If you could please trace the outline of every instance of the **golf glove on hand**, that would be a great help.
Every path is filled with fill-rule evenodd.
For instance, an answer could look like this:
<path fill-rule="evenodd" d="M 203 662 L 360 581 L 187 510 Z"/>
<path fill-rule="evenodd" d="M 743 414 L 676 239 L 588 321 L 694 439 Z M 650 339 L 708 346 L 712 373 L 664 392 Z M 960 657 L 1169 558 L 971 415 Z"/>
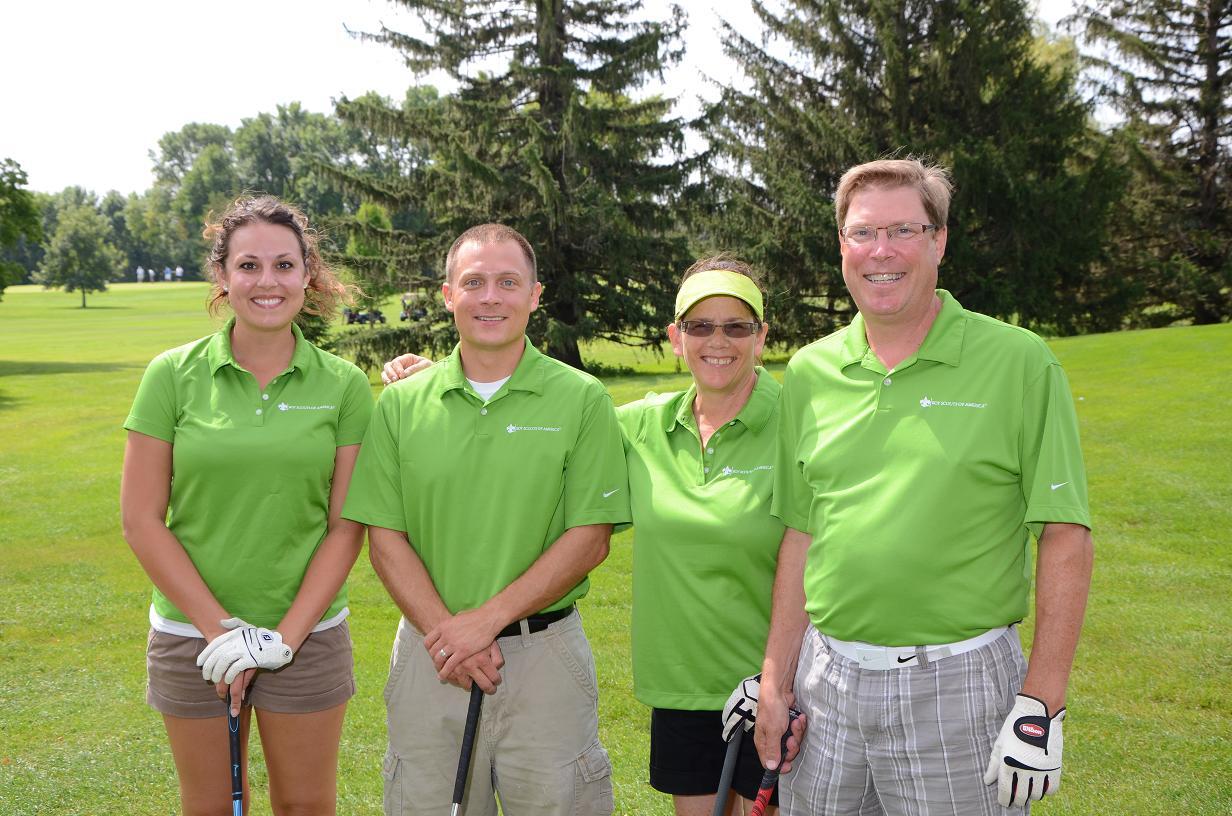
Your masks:
<path fill-rule="evenodd" d="M 730 696 L 723 709 L 723 738 L 725 742 L 730 742 L 737 729 L 742 724 L 745 731 L 753 729 L 756 720 L 761 673 L 742 680 Z"/>
<path fill-rule="evenodd" d="M 998 800 L 1002 807 L 1026 805 L 1030 800 L 1038 800 L 1059 788 L 1062 766 L 1062 723 L 1066 713 L 1064 707 L 1052 718 L 1047 717 L 1047 708 L 1041 700 L 1018 693 L 1015 705 L 1008 716 L 996 740 L 984 778 L 985 784 L 999 783 Z"/>
<path fill-rule="evenodd" d="M 289 663 L 293 656 L 292 650 L 282 642 L 282 636 L 276 631 L 253 626 L 239 618 L 230 618 L 220 621 L 222 626 L 231 630 L 212 641 L 197 658 L 197 665 L 201 667 L 204 679 L 213 683 L 224 682 L 229 684 L 244 670 L 255 668 L 271 670 L 277 669 Z"/>

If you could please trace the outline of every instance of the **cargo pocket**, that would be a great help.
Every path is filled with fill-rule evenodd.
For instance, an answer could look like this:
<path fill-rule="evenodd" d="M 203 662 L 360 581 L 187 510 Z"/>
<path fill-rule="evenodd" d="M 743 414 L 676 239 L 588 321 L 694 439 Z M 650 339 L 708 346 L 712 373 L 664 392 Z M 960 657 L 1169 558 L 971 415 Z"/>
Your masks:
<path fill-rule="evenodd" d="M 397 815 L 402 813 L 402 802 L 401 779 L 402 775 L 401 760 L 391 751 L 387 751 L 383 761 L 382 772 L 384 787 L 383 799 L 384 811 L 387 816 L 391 814 Z"/>
<path fill-rule="evenodd" d="M 614 809 L 611 762 L 607 752 L 597 740 L 576 760 L 574 811 L 574 816 L 611 816 Z"/>

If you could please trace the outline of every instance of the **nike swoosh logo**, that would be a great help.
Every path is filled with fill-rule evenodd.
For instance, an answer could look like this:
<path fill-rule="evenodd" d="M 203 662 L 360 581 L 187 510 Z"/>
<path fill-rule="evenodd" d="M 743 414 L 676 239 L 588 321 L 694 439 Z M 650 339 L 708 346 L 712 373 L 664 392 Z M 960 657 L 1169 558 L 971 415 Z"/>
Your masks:
<path fill-rule="evenodd" d="M 898 663 L 902 664 L 910 661 L 916 659 L 917 655 L 912 655 L 906 658 L 898 657 L 897 660 Z"/>
<path fill-rule="evenodd" d="M 1054 491 L 1070 483 L 1068 481 L 1056 484 L 1050 484 L 1051 491 Z"/>
<path fill-rule="evenodd" d="M 603 498 L 607 498 L 614 494 L 620 490 L 620 487 L 611 491 L 605 492 L 602 495 Z"/>

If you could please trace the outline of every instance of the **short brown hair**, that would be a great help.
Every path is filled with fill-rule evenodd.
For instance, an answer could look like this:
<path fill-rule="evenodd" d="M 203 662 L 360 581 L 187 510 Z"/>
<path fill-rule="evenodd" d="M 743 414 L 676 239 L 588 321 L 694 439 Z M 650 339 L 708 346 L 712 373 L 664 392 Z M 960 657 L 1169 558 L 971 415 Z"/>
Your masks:
<path fill-rule="evenodd" d="M 474 226 L 464 231 L 454 242 L 448 251 L 445 266 L 446 283 L 452 279 L 457 254 L 462 246 L 468 243 L 475 243 L 483 246 L 506 242 L 511 242 L 518 245 L 529 265 L 531 272 L 531 282 L 537 282 L 537 264 L 534 250 L 523 235 L 511 227 L 497 223 L 487 223 Z"/>
<path fill-rule="evenodd" d="M 309 225 L 307 217 L 301 210 L 270 195 L 238 197 L 216 221 L 210 212 L 202 236 L 211 243 L 207 258 L 207 270 L 213 286 L 209 303 L 209 313 L 216 315 L 229 297 L 220 281 L 221 273 L 225 268 L 231 237 L 239 228 L 256 223 L 265 223 L 287 227 L 296 235 L 309 279 L 303 311 L 328 318 L 335 315 L 340 304 L 353 302 L 356 287 L 342 283 L 322 258 L 319 249 L 319 236 Z"/>
<path fill-rule="evenodd" d="M 868 188 L 888 189 L 902 187 L 911 187 L 918 191 L 927 214 L 938 229 L 943 229 L 947 224 L 949 206 L 954 187 L 947 169 L 938 165 L 928 165 L 913 156 L 905 159 L 882 159 L 855 166 L 846 171 L 840 179 L 835 198 L 837 222 L 840 229 L 845 225 L 845 219 L 852 199 L 858 191 Z"/>
<path fill-rule="evenodd" d="M 762 277 L 759 272 L 750 265 L 727 252 L 722 252 L 717 254 L 701 258 L 694 262 L 683 274 L 681 278 L 681 283 L 696 274 L 707 271 L 716 270 L 723 270 L 749 277 L 765 297 L 765 289 Z"/>

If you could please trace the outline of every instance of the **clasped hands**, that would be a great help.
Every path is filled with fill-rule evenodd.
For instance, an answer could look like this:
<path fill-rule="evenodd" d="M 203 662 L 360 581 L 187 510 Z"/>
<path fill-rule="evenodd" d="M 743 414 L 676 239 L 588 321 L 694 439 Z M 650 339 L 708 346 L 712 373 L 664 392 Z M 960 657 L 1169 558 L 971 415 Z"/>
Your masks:
<path fill-rule="evenodd" d="M 481 608 L 462 611 L 443 620 L 424 635 L 424 647 L 429 654 L 441 680 L 469 690 L 473 681 L 486 693 L 493 694 L 501 681 L 500 671 L 505 661 L 495 638 L 504 626 Z"/>

